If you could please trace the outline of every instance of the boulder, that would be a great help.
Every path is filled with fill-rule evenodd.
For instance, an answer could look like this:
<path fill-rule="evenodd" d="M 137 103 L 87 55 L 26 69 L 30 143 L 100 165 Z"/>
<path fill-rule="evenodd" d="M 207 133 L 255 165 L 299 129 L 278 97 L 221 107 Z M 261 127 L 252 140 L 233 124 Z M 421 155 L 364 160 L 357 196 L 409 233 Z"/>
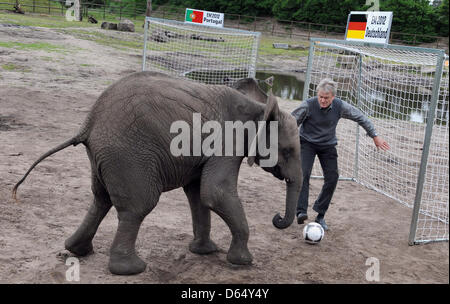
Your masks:
<path fill-rule="evenodd" d="M 104 29 L 117 30 L 117 24 L 108 22 L 104 22 L 101 24 L 101 28 Z"/>
<path fill-rule="evenodd" d="M 117 28 L 120 31 L 135 32 L 135 27 L 133 22 L 127 19 L 123 19 L 125 20 L 120 21 Z"/>

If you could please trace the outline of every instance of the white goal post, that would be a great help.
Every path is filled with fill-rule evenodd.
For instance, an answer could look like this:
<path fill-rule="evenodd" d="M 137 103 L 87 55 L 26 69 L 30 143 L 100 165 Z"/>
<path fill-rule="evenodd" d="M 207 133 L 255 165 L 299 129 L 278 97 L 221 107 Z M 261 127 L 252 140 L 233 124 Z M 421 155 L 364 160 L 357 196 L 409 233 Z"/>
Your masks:
<path fill-rule="evenodd" d="M 448 58 L 443 50 L 327 39 L 315 39 L 311 40 L 303 99 L 314 96 L 319 81 L 324 78 L 331 78 L 338 83 L 338 96 L 356 106 L 373 121 L 379 135 L 386 139 L 392 148 L 387 152 L 377 152 L 372 141 L 356 123 L 346 120 L 341 121 L 337 130 L 338 138 L 339 168 L 341 179 L 352 180 L 384 194 L 413 209 L 410 231 L 409 244 L 414 244 L 435 241 L 448 241 L 449 204 L 449 79 Z M 316 162 L 313 175 L 320 177 L 322 173 Z"/>
<path fill-rule="evenodd" d="M 185 77 L 195 81 L 211 84 L 229 84 L 241 78 L 252 77 L 256 76 L 256 64 L 260 33 L 227 28 L 212 27 L 171 20 L 146 17 L 145 22 L 142 70 L 157 71 L 179 77 Z"/>

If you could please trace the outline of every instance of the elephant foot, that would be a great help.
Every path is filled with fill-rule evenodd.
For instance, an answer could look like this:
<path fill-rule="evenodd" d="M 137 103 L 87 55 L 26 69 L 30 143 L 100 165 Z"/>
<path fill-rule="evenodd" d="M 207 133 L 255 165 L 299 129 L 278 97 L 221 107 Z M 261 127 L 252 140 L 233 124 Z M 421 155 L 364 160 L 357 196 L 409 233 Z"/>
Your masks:
<path fill-rule="evenodd" d="M 69 251 L 73 254 L 77 256 L 85 256 L 89 254 L 93 253 L 93 246 L 91 241 L 87 242 L 81 242 L 74 239 L 76 238 L 72 236 L 65 241 L 65 249 Z"/>
<path fill-rule="evenodd" d="M 230 249 L 227 255 L 227 259 L 230 263 L 238 265 L 248 265 L 252 264 L 253 257 L 252 256 L 248 250 L 249 249 L 238 249 L 232 250 Z"/>
<path fill-rule="evenodd" d="M 209 254 L 218 251 L 218 247 L 216 245 L 212 240 L 204 241 L 196 239 L 192 240 L 189 245 L 189 249 L 192 253 L 201 254 Z"/>
<path fill-rule="evenodd" d="M 109 269 L 112 274 L 121 275 L 132 275 L 137 274 L 143 272 L 146 268 L 146 263 L 141 259 L 134 253 L 128 255 L 114 254 L 112 253 L 110 257 L 109 264 Z"/>

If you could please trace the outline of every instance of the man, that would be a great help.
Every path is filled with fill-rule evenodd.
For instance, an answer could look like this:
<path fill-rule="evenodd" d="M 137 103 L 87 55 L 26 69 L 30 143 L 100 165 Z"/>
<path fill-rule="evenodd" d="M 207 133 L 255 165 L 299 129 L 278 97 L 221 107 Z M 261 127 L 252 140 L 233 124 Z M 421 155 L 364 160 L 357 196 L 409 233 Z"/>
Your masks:
<path fill-rule="evenodd" d="M 300 194 L 297 207 L 297 222 L 302 225 L 308 217 L 307 214 L 309 190 L 309 182 L 314 161 L 316 155 L 318 156 L 324 175 L 324 183 L 321 191 L 317 199 L 314 204 L 313 208 L 318 214 L 315 220 L 318 223 L 326 230 L 329 230 L 324 218 L 330 203 L 338 181 L 337 149 L 336 127 L 340 118 L 350 119 L 356 122 L 366 130 L 368 136 L 372 138 L 376 147 L 385 151 L 390 148 L 387 142 L 377 135 L 374 126 L 367 117 L 363 115 L 361 111 L 344 101 L 335 97 L 337 84 L 330 79 L 323 79 L 319 84 L 317 88 L 317 96 L 304 101 L 299 107 L 292 112 L 297 121 L 297 125 L 301 127 L 299 132 L 301 145 L 301 155 L 303 175 L 303 185 Z"/>

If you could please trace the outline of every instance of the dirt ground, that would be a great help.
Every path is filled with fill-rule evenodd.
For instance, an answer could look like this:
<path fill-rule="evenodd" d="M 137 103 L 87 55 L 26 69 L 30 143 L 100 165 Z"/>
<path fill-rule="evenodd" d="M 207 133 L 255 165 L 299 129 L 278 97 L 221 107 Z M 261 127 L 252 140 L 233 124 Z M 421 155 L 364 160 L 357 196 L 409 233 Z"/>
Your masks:
<path fill-rule="evenodd" d="M 137 249 L 139 256 L 149 265 L 144 273 L 133 276 L 118 276 L 110 274 L 107 268 L 109 251 L 117 225 L 116 211 L 112 209 L 102 223 L 94 239 L 94 254 L 80 258 L 80 283 L 347 283 L 449 283 L 449 242 L 412 246 L 407 245 L 412 210 L 382 195 L 352 182 L 340 182 L 326 218 L 330 228 L 321 244 L 309 245 L 302 240 L 302 226 L 295 223 L 285 230 L 278 230 L 272 224 L 272 217 L 278 212 L 284 213 L 285 185 L 261 169 L 243 164 L 239 178 L 239 191 L 250 228 L 249 248 L 254 258 L 253 266 L 233 266 L 225 260 L 232 235 L 223 221 L 213 213 L 211 235 L 221 251 L 207 256 L 194 255 L 187 249 L 193 233 L 188 203 L 183 191 L 179 189 L 163 194 L 157 207 L 146 218 L 138 235 Z M 0 283 L 67 283 L 64 242 L 76 229 L 81 222 L 92 200 L 90 188 L 90 165 L 83 146 L 70 147 L 49 158 L 38 166 L 19 189 L 17 203 L 11 199 L 11 190 L 13 186 L 40 155 L 75 134 L 98 96 L 109 85 L 124 76 L 141 68 L 140 52 L 103 46 L 53 29 L 10 26 L 2 24 L 0 28 L 0 42 L 45 43 L 64 47 L 64 49 L 26 49 L 18 47 L 0 47 L 0 116 Z M 379 281 L 367 281 L 366 275 L 374 265 L 371 258 L 379 260 Z M 319 194 L 322 180 L 312 180 L 311 201 Z M 280 100 L 281 109 L 292 110 L 298 102 Z M 284 64 L 280 61 L 276 64 L 282 69 L 292 68 L 292 62 Z M 310 220 L 316 216 L 311 209 Z M 13 69 L 4 68 L 13 65 Z"/>

